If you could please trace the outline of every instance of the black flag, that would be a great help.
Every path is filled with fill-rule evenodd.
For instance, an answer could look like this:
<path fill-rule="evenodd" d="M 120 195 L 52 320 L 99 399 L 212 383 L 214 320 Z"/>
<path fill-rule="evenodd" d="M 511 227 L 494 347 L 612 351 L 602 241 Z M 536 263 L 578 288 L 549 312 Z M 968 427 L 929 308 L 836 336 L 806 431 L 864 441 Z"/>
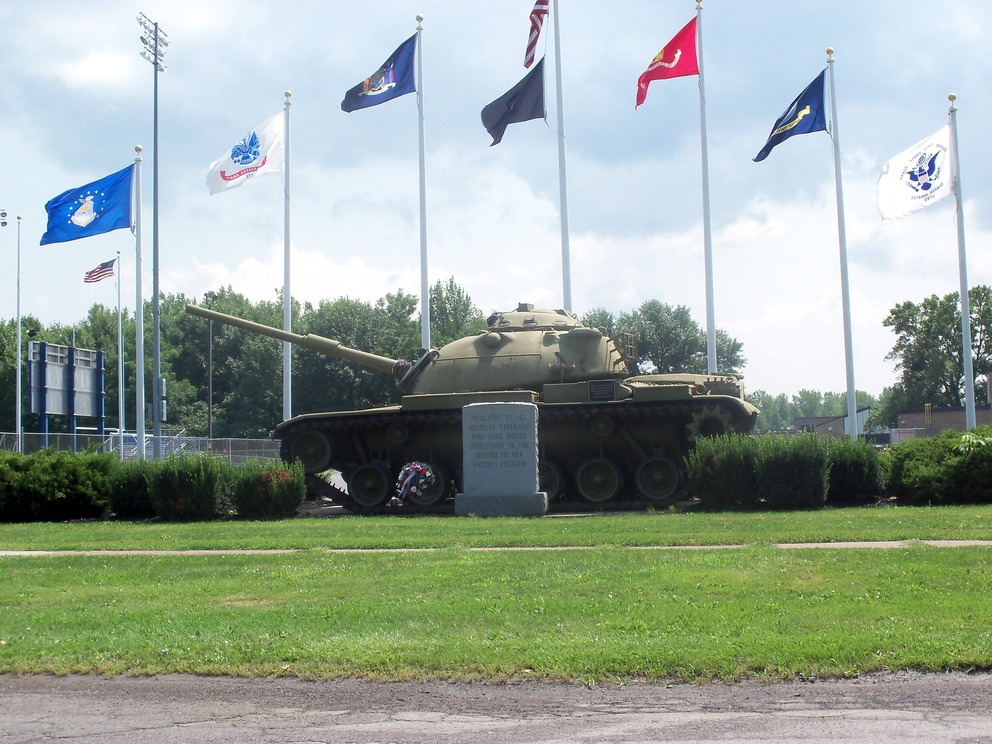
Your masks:
<path fill-rule="evenodd" d="M 493 138 L 492 146 L 500 142 L 506 128 L 509 124 L 545 118 L 544 94 L 543 57 L 526 76 L 505 94 L 483 108 L 481 113 L 482 123 Z"/>

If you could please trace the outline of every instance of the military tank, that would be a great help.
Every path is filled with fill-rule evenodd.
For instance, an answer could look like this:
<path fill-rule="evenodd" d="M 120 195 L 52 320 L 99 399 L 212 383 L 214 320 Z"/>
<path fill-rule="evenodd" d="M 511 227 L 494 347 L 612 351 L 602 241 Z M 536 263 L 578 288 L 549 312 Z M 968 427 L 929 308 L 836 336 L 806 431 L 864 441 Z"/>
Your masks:
<path fill-rule="evenodd" d="M 667 506 L 682 496 L 686 483 L 684 459 L 698 437 L 730 433 L 746 434 L 752 429 L 759 411 L 746 401 L 739 376 L 728 374 L 630 374 L 628 367 L 636 355 L 632 344 L 615 341 L 602 329 L 584 326 L 572 313 L 520 304 L 515 310 L 491 315 L 487 330 L 423 352 L 415 361 L 398 360 L 346 347 L 338 341 L 311 334 L 300 335 L 189 304 L 188 313 L 292 343 L 330 357 L 346 360 L 393 375 L 402 394 L 400 404 L 361 410 L 302 414 L 281 423 L 275 430 L 285 462 L 302 461 L 310 497 L 326 497 L 358 513 L 387 510 L 394 500 L 397 477 L 410 463 L 427 464 L 433 477 L 419 493 L 409 493 L 402 505 L 424 511 L 448 511 L 462 470 L 461 408 L 470 403 L 524 402 L 537 404 L 540 490 L 547 493 L 552 510 L 581 507 Z M 338 470 L 347 488 L 337 486 L 326 475 Z"/>

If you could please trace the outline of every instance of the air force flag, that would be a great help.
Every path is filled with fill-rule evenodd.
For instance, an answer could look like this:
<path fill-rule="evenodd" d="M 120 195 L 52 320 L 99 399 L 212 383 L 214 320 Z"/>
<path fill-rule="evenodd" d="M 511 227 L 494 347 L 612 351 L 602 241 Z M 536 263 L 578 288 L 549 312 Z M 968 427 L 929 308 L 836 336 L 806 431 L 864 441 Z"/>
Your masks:
<path fill-rule="evenodd" d="M 64 192 L 50 200 L 45 206 L 48 215 L 47 228 L 40 241 L 41 245 L 70 241 L 132 226 L 131 213 L 131 195 L 133 164 L 100 180 Z"/>
<path fill-rule="evenodd" d="M 950 144 L 950 126 L 949 123 L 930 136 L 897 155 L 884 164 L 878 183 L 878 207 L 884 221 L 903 217 L 938 201 L 951 194 L 953 189 L 949 152 Z"/>
<path fill-rule="evenodd" d="M 826 69 L 813 80 L 791 104 L 774 125 L 766 143 L 757 155 L 753 158 L 753 162 L 760 162 L 768 156 L 773 148 L 785 140 L 795 135 L 826 130 L 824 99 L 824 82 Z"/>

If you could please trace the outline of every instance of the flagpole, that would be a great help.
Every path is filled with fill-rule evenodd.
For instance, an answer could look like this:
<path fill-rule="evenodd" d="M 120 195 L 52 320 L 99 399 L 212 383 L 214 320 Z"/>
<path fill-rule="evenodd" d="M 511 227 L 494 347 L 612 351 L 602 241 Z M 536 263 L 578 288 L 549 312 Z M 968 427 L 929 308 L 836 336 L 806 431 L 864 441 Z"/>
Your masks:
<path fill-rule="evenodd" d="M 561 52 L 558 0 L 553 0 L 553 21 L 555 48 L 556 90 L 556 110 L 558 138 L 561 249 L 562 255 L 563 309 L 572 311 L 572 299 L 570 269 L 570 253 L 565 146 Z"/>
<path fill-rule="evenodd" d="M 852 324 L 850 304 L 845 214 L 843 195 L 835 87 L 832 48 L 826 48 L 832 124 L 830 131 L 833 149 L 840 263 L 846 370 L 847 398 L 847 425 L 844 432 L 854 440 L 861 433 L 857 418 L 857 406 L 853 356 Z"/>
<path fill-rule="evenodd" d="M 118 347 L 118 416 L 119 450 L 120 459 L 123 460 L 124 451 L 123 442 L 123 435 L 125 423 L 124 392 L 122 326 L 121 291 L 121 252 L 117 250 L 117 299 L 118 333 L 117 337 Z"/>
<path fill-rule="evenodd" d="M 20 249 L 21 241 L 21 227 L 22 215 L 16 215 L 17 225 L 17 255 L 16 278 L 16 345 L 17 351 L 16 374 L 15 413 L 15 424 L 17 449 L 17 453 L 23 453 L 22 408 L 22 343 L 21 328 L 22 324 L 20 304 L 21 290 L 20 284 L 21 270 L 21 253 Z"/>
<path fill-rule="evenodd" d="M 422 26 L 423 16 L 416 15 L 417 25 L 416 29 L 417 39 L 416 49 L 417 57 L 417 93 L 419 128 L 419 175 L 420 211 L 421 304 L 421 318 L 422 348 L 426 350 L 430 349 L 430 314 L 428 280 L 426 189 L 425 140 L 424 93 L 422 53 Z"/>
<path fill-rule="evenodd" d="M 955 104 L 957 94 L 949 93 L 948 98 L 950 103 L 949 112 L 951 154 L 952 162 L 952 190 L 955 196 L 956 206 L 955 210 L 959 261 L 962 344 L 962 354 L 965 389 L 965 421 L 966 429 L 973 429 L 976 425 L 976 416 L 970 320 L 970 304 L 965 243 L 963 200 L 961 188 L 956 114 L 958 109 Z"/>
<path fill-rule="evenodd" d="M 290 151 L 290 111 L 292 91 L 285 91 L 284 124 L 285 185 L 284 190 L 284 285 L 283 289 L 284 301 L 283 326 L 285 331 L 292 332 L 292 304 L 290 284 L 290 246 L 291 242 L 290 217 L 291 194 L 290 167 L 291 162 Z M 283 351 L 283 420 L 292 419 L 292 344 L 284 340 Z"/>
<path fill-rule="evenodd" d="M 140 155 L 142 149 L 139 144 L 134 150 L 139 154 L 135 159 L 134 185 L 135 243 L 136 262 L 135 268 L 136 306 L 135 312 L 136 338 L 135 364 L 136 392 L 136 438 L 137 460 L 143 460 L 145 455 L 145 390 L 144 367 L 144 331 L 142 287 L 141 206 L 141 165 L 142 159 Z"/>
<path fill-rule="evenodd" d="M 697 49 L 698 81 L 700 104 L 703 214 L 705 280 L 707 341 L 707 365 L 709 374 L 715 374 L 717 370 L 716 340 L 714 300 L 712 244 L 709 189 L 708 146 L 707 139 L 703 54 L 702 39 L 702 5 L 700 0 L 696 4 L 697 18 Z"/>

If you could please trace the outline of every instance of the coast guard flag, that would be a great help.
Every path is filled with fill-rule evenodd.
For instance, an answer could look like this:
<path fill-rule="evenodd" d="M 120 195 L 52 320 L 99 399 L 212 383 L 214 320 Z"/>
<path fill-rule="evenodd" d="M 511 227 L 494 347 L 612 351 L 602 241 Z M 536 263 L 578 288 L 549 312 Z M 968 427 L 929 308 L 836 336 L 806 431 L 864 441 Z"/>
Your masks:
<path fill-rule="evenodd" d="M 941 200 L 952 193 L 953 179 L 950 157 L 950 124 L 942 127 L 932 135 L 900 153 L 885 163 L 878 181 L 878 207 L 884 221 L 903 217 Z"/>
<path fill-rule="evenodd" d="M 543 57 L 525 77 L 506 93 L 483 108 L 481 113 L 482 123 L 493 138 L 492 146 L 500 143 L 506 128 L 510 124 L 535 119 L 543 119 L 546 115 L 544 101 L 544 78 L 543 69 L 544 59 Z"/>
<path fill-rule="evenodd" d="M 348 112 L 377 105 L 406 94 L 416 91 L 414 76 L 414 56 L 416 48 L 416 33 L 397 48 L 375 73 L 346 92 L 341 104 L 342 111 Z"/>
<path fill-rule="evenodd" d="M 800 94 L 789 106 L 774 124 L 767 141 L 758 154 L 753 158 L 753 162 L 760 162 L 768 156 L 773 148 L 785 140 L 795 135 L 826 130 L 824 98 L 824 82 L 826 70 L 825 68 Z"/>
<path fill-rule="evenodd" d="M 211 195 L 242 185 L 257 175 L 285 171 L 284 138 L 284 113 L 278 113 L 264 121 L 232 147 L 229 151 L 211 164 L 206 179 L 206 184 Z"/>
<path fill-rule="evenodd" d="M 116 258 L 109 261 L 101 263 L 98 266 L 84 274 L 84 283 L 96 283 L 108 277 L 114 276 L 114 265 L 117 259 Z"/>
<path fill-rule="evenodd" d="M 635 108 L 641 105 L 645 99 L 651 81 L 698 74 L 698 64 L 696 46 L 696 26 L 697 20 L 694 16 L 654 58 L 644 73 L 639 77 Z"/>
<path fill-rule="evenodd" d="M 133 164 L 100 180 L 64 192 L 50 200 L 45 206 L 48 217 L 47 228 L 40 241 L 41 245 L 75 240 L 124 228 L 131 229 L 131 195 Z"/>

